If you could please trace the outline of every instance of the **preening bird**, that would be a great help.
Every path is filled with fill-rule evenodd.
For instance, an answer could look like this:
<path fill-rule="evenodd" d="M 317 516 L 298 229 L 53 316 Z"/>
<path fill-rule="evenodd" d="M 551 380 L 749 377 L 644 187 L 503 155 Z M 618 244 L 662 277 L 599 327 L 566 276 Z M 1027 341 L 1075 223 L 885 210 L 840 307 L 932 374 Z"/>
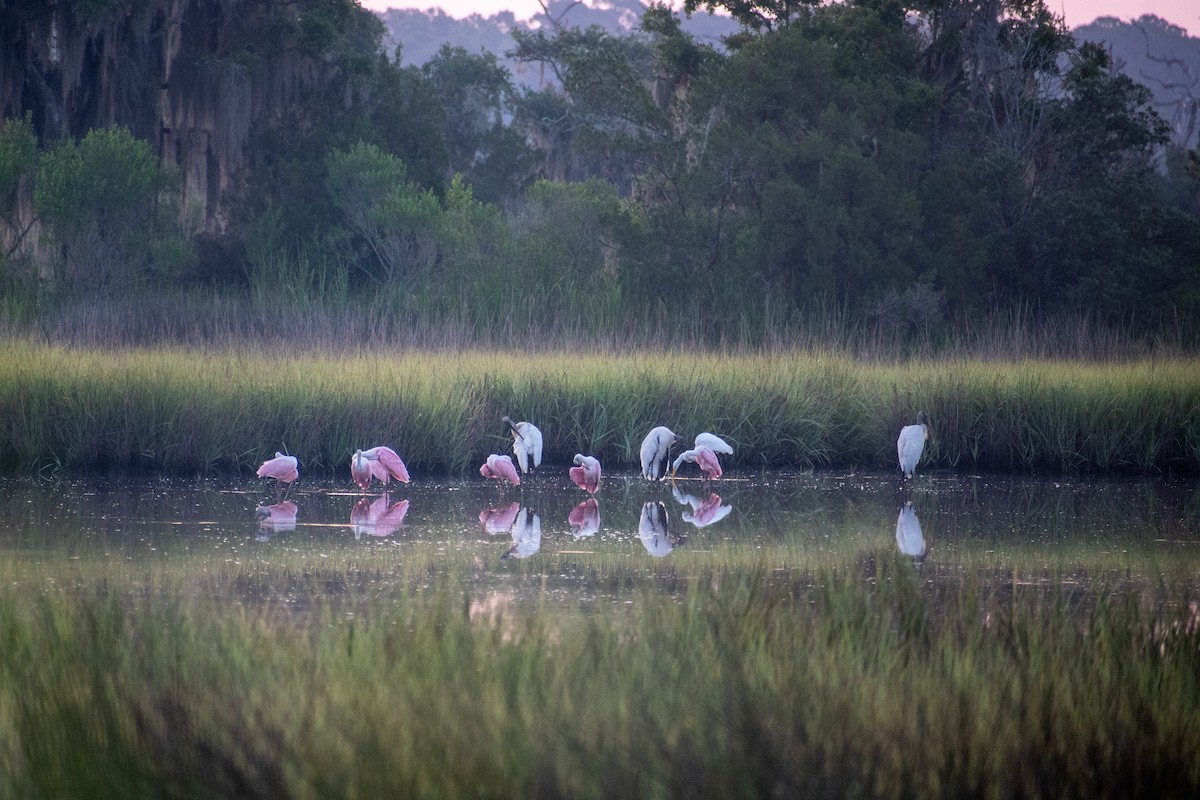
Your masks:
<path fill-rule="evenodd" d="M 579 488 L 583 489 L 591 494 L 595 494 L 598 490 L 602 472 L 601 464 L 595 457 L 576 454 L 573 460 L 574 466 L 569 469 L 570 478 Z"/>
<path fill-rule="evenodd" d="M 298 478 L 298 458 L 276 452 L 274 457 L 263 462 L 258 469 L 256 473 L 258 477 L 274 478 L 281 484 L 290 484 Z"/>
<path fill-rule="evenodd" d="M 480 468 L 480 473 L 486 478 L 491 478 L 506 481 L 515 486 L 520 485 L 520 477 L 510 457 L 506 455 L 491 454 Z"/>
<path fill-rule="evenodd" d="M 665 426 L 659 426 L 652 429 L 643 440 L 640 450 L 640 458 L 643 477 L 648 480 L 659 480 L 665 477 L 670 448 L 678 442 L 678 436 Z"/>
<path fill-rule="evenodd" d="M 904 426 L 901 430 L 897 442 L 897 449 L 899 465 L 905 478 L 911 478 L 914 474 L 928 436 L 928 416 L 923 410 L 917 413 L 917 424 Z"/>
<path fill-rule="evenodd" d="M 376 478 L 386 486 L 393 478 L 402 483 L 408 483 L 410 479 L 406 466 L 398 454 L 387 446 L 379 446 L 366 450 L 359 450 L 352 456 L 350 467 L 353 481 L 364 490 L 368 489 L 372 478 Z"/>
<path fill-rule="evenodd" d="M 722 470 L 716 455 L 711 448 L 704 445 L 699 445 L 694 448 L 683 452 L 677 457 L 672 466 L 672 478 L 674 478 L 681 464 L 688 462 L 696 463 L 704 474 L 706 480 L 719 478 L 722 474 Z"/>
<path fill-rule="evenodd" d="M 696 436 L 694 442 L 695 447 L 705 446 L 719 454 L 733 454 L 734 450 L 730 444 L 720 437 L 709 432 L 703 432 Z"/>
<path fill-rule="evenodd" d="M 531 468 L 536 468 L 540 466 L 542 460 L 543 442 L 542 434 L 536 426 L 529 422 L 514 423 L 510 417 L 504 416 L 501 420 L 508 425 L 514 438 L 513 450 L 522 473 L 528 474 Z"/>

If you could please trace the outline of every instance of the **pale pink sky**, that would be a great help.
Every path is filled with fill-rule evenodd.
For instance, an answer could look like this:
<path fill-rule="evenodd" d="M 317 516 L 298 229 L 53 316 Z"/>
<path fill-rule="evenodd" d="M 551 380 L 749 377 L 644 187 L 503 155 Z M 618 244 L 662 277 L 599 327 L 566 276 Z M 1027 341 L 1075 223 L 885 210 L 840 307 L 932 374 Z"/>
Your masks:
<path fill-rule="evenodd" d="M 1193 36 L 1200 36 L 1200 4 L 1195 0 L 1047 0 L 1047 5 L 1054 11 L 1064 16 L 1069 27 L 1076 27 L 1088 23 L 1101 16 L 1113 16 L 1124 20 L 1135 19 L 1145 14 L 1154 14 L 1186 30 Z M 359 0 L 364 7 L 379 11 L 391 8 L 420 8 L 441 7 L 450 17 L 463 18 L 473 13 L 489 16 L 503 9 L 511 9 L 518 19 L 528 19 L 540 10 L 537 0 Z"/>

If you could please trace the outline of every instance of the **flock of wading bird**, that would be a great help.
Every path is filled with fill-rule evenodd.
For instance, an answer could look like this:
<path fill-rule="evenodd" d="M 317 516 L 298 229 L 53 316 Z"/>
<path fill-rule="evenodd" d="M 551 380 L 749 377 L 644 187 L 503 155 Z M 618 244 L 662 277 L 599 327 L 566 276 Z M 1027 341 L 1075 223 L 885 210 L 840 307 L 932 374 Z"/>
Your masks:
<path fill-rule="evenodd" d="M 667 464 L 671 465 L 670 477 L 674 481 L 682 464 L 695 462 L 706 481 L 720 478 L 723 473 L 717 454 L 733 455 L 733 447 L 719 436 L 706 432 L 696 435 L 692 449 L 684 450 L 671 462 L 669 452 L 681 442 L 681 437 L 664 425 L 649 430 L 640 447 L 640 459 L 643 478 L 652 482 L 667 478 Z M 515 422 L 507 415 L 501 419 L 512 433 L 516 466 L 509 455 L 490 454 L 479 470 L 482 476 L 516 486 L 521 484 L 521 473 L 528 474 L 542 464 L 543 438 L 541 431 L 531 422 Z M 350 461 L 351 478 L 361 488 L 366 491 L 374 478 L 386 486 L 393 480 L 408 484 L 410 477 L 402 458 L 388 446 L 378 446 L 365 450 L 356 450 Z M 928 436 L 928 415 L 920 410 L 916 423 L 902 427 L 897 440 L 897 452 L 899 465 L 905 479 L 913 477 Z M 598 491 L 602 473 L 600 461 L 592 455 L 576 454 L 569 472 L 572 482 L 592 495 Z M 276 479 L 282 485 L 289 485 L 299 477 L 298 457 L 276 452 L 274 457 L 265 461 L 257 470 L 257 476 Z"/>

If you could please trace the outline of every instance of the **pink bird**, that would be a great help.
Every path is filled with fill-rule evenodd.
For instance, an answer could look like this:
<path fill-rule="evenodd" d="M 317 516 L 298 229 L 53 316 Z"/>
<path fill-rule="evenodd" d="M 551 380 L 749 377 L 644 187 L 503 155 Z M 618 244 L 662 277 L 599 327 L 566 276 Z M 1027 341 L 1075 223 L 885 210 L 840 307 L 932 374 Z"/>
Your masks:
<path fill-rule="evenodd" d="M 520 478 L 510 456 L 493 454 L 488 456 L 486 462 L 480 468 L 480 473 L 486 478 L 492 478 L 506 481 L 515 486 L 520 484 Z"/>
<path fill-rule="evenodd" d="M 358 450 L 352 457 L 350 464 L 352 480 L 364 490 L 368 489 L 372 478 L 376 478 L 386 486 L 393 478 L 402 483 L 408 483 L 410 479 L 407 469 L 399 455 L 393 450 L 385 446 L 380 446 L 365 450 Z"/>
<path fill-rule="evenodd" d="M 690 450 L 684 451 L 675 461 L 673 465 L 672 478 L 682 463 L 687 462 L 693 462 L 697 464 L 705 475 L 705 479 L 712 479 L 721 478 L 722 470 L 716 455 L 710 447 L 704 445 L 700 445 Z"/>
<path fill-rule="evenodd" d="M 298 459 L 293 456 L 288 456 L 276 451 L 274 457 L 263 462 L 256 472 L 258 477 L 274 478 L 282 484 L 290 484 L 298 478 Z"/>
<path fill-rule="evenodd" d="M 570 478 L 577 486 L 591 494 L 595 494 L 598 490 L 602 472 L 601 464 L 597 458 L 576 453 L 573 460 L 574 466 L 569 469 Z"/>

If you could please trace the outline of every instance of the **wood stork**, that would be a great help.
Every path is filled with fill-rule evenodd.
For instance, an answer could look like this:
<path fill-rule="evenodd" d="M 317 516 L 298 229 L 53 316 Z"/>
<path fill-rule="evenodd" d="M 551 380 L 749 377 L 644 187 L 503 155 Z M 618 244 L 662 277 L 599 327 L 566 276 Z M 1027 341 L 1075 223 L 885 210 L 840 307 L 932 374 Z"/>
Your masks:
<path fill-rule="evenodd" d="M 509 416 L 503 416 L 502 421 L 508 425 L 514 438 L 513 450 L 522 473 L 528 474 L 531 468 L 538 468 L 542 462 L 543 442 L 542 432 L 531 422 L 514 422 Z"/>
<path fill-rule="evenodd" d="M 905 478 L 911 478 L 914 474 L 928 436 L 928 416 L 923 410 L 917 413 L 917 424 L 904 426 L 901 430 L 897 442 L 897 449 L 899 465 Z"/>

